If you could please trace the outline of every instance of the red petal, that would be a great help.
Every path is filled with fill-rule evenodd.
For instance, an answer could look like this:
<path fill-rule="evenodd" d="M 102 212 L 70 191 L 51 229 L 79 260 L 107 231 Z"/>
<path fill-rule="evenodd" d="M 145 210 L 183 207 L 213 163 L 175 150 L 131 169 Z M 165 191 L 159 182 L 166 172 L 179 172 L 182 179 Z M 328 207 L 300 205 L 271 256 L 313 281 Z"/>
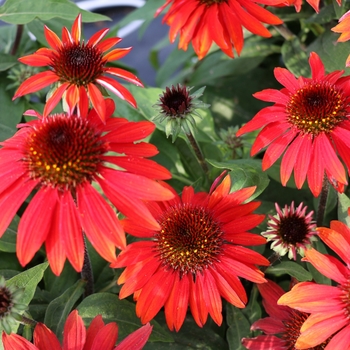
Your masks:
<path fill-rule="evenodd" d="M 76 206 L 73 200 L 71 193 L 66 190 L 62 195 L 59 202 L 60 216 L 59 224 L 61 236 L 65 249 L 66 254 L 68 259 L 76 271 L 80 272 L 83 266 L 84 256 L 84 243 L 83 239 L 82 226 L 80 222 Z"/>
<path fill-rule="evenodd" d="M 66 260 L 66 253 L 64 247 L 64 243 L 62 239 L 60 227 L 61 223 L 60 212 L 60 208 L 59 204 L 57 210 L 54 212 L 50 229 L 50 233 L 47 237 L 45 241 L 46 252 L 48 261 L 49 261 L 51 270 L 56 276 L 60 275 L 64 267 L 64 264 Z"/>
<path fill-rule="evenodd" d="M 103 56 L 103 59 L 109 62 L 121 59 L 122 58 L 128 54 L 132 48 L 133 47 L 130 47 L 126 48 L 121 48 L 115 49 L 111 51 Z"/>
<path fill-rule="evenodd" d="M 189 277 L 190 285 L 190 309 L 194 319 L 198 326 L 201 327 L 205 324 L 208 316 L 208 312 L 206 304 L 204 299 L 203 292 L 204 287 L 203 284 L 203 278 L 202 274 L 196 274 L 196 278 L 194 282 L 193 278 Z"/>
<path fill-rule="evenodd" d="M 88 45 L 94 46 L 100 42 L 108 32 L 110 30 L 107 28 L 106 28 L 99 30 L 99 31 L 92 35 L 88 42 Z M 102 45 L 105 41 L 104 42 L 98 45 L 97 47 L 99 48 L 99 45 Z M 116 38 L 114 39 L 120 39 L 116 42 L 118 42 L 122 39 Z M 100 49 L 102 53 L 104 50 Z M 108 38 L 106 41 L 109 40 Z"/>
<path fill-rule="evenodd" d="M 112 142 L 108 145 L 110 146 L 110 150 L 118 153 L 136 157 L 150 157 L 154 156 L 159 153 L 157 147 L 149 143 L 145 142 L 140 142 L 135 144 L 127 143 L 118 143 Z"/>
<path fill-rule="evenodd" d="M 187 313 L 189 302 L 189 278 L 193 278 L 187 274 L 181 278 L 179 275 L 175 278 L 171 293 L 170 294 L 168 299 L 165 304 L 165 315 L 168 328 L 172 331 L 174 330 L 179 331 L 185 319 Z"/>
<path fill-rule="evenodd" d="M 286 69 L 284 68 L 279 68 L 279 67 L 274 69 L 274 74 L 277 81 L 285 87 L 291 92 L 294 93 L 300 86 L 299 82 L 298 81 L 293 74 Z"/>
<path fill-rule="evenodd" d="M 72 26 L 72 30 L 71 31 L 72 37 L 75 43 L 78 44 L 80 40 L 81 36 L 82 18 L 82 17 L 81 13 L 79 13 Z"/>
<path fill-rule="evenodd" d="M 39 181 L 26 181 L 28 177 L 20 177 L 17 181 L 12 184 L 0 194 L 0 209 L 1 213 L 0 228 L 0 237 L 2 236 L 10 224 L 16 213 L 20 207 L 35 187 Z"/>
<path fill-rule="evenodd" d="M 117 128 L 118 129 L 113 130 L 105 136 L 106 141 L 112 141 L 113 139 L 118 141 L 118 143 L 128 143 L 144 139 L 152 133 L 155 129 L 155 124 L 151 122 L 147 121 L 141 121 L 139 122 L 131 122 L 125 123 Z"/>
<path fill-rule="evenodd" d="M 40 248 L 49 233 L 53 216 L 56 209 L 57 197 L 57 189 L 49 187 L 42 187 L 31 200 L 22 217 L 18 227 L 17 244 L 17 256 L 22 266 L 25 266 L 33 257 Z"/>
<path fill-rule="evenodd" d="M 21 57 L 18 59 L 21 63 L 26 64 L 32 66 L 38 66 L 38 67 L 50 65 L 52 62 L 51 57 L 46 55 L 43 55 L 35 53 L 34 54 L 22 57 Z"/>
<path fill-rule="evenodd" d="M 97 79 L 96 78 L 96 82 L 97 82 L 104 87 L 109 90 L 120 98 L 127 101 L 129 103 L 135 108 L 137 107 L 137 104 L 134 98 L 130 92 L 122 85 L 115 80 L 111 78 L 104 76 Z"/>
<path fill-rule="evenodd" d="M 137 350 L 141 350 L 147 342 L 152 331 L 153 326 L 152 326 L 148 323 L 132 333 L 123 340 L 118 346 L 113 349 L 116 350 L 131 350 L 129 349 Z"/>
<path fill-rule="evenodd" d="M 64 83 L 58 87 L 47 101 L 45 107 L 44 106 L 43 116 L 45 117 L 49 115 L 56 106 L 61 99 L 64 93 L 69 85 L 69 83 Z"/>
<path fill-rule="evenodd" d="M 45 324 L 39 323 L 35 326 L 33 337 L 34 335 L 34 343 L 37 348 L 37 349 L 42 350 L 52 349 L 53 350 L 61 350 L 61 346 L 56 336 Z"/>
<path fill-rule="evenodd" d="M 117 340 L 118 334 L 118 327 L 116 323 L 115 322 L 111 322 L 103 327 L 104 328 L 100 329 L 95 338 L 93 344 L 91 348 L 91 350 L 99 350 L 104 349 L 108 350 L 113 348 Z M 86 347 L 84 347 L 84 350 L 86 350 Z"/>
<path fill-rule="evenodd" d="M 84 350 L 91 350 L 94 340 L 98 332 L 104 327 L 104 323 L 101 315 L 97 315 L 91 322 L 91 323 L 88 328 L 86 334 L 86 340 L 84 348 Z"/>
<path fill-rule="evenodd" d="M 171 172 L 164 167 L 160 165 L 154 161 L 142 158 L 136 157 L 132 157 L 122 156 L 124 157 L 116 156 L 106 156 L 100 158 L 107 162 L 111 162 L 111 163 L 115 164 L 131 173 L 138 175 L 144 176 L 151 179 L 166 180 L 171 178 L 172 176 Z"/>
<path fill-rule="evenodd" d="M 312 75 L 312 79 L 317 80 L 321 80 L 324 78 L 325 74 L 325 69 L 323 64 L 320 58 L 317 53 L 313 52 L 311 52 L 310 55 L 309 62 L 311 69 Z"/>
<path fill-rule="evenodd" d="M 308 135 L 304 135 L 303 137 L 299 136 L 297 136 L 301 138 L 300 150 L 296 159 L 296 162 L 294 168 L 294 173 L 295 181 L 297 188 L 301 188 L 305 180 L 307 172 L 309 168 L 309 165 L 312 154 L 312 138 Z"/>
<path fill-rule="evenodd" d="M 10 335 L 6 334 L 3 330 L 2 335 L 2 339 L 3 345 L 5 350 L 38 350 L 38 348 L 27 340 L 19 335 L 12 333 Z M 52 348 L 52 350 L 61 350 L 61 348 Z"/>
<path fill-rule="evenodd" d="M 207 269 L 204 274 L 204 285 L 203 296 L 208 308 L 208 312 L 216 324 L 219 326 L 222 324 L 222 304 L 221 297 L 214 279 L 211 273 L 212 269 Z"/>
<path fill-rule="evenodd" d="M 77 310 L 73 310 L 68 317 L 65 324 L 63 334 L 63 349 L 83 350 L 86 339 L 86 330 L 82 319 L 79 315 Z"/>
<path fill-rule="evenodd" d="M 111 67 L 109 67 L 105 69 L 105 72 L 119 77 L 124 79 L 131 83 L 132 83 L 138 86 L 143 87 L 143 85 L 141 81 L 133 74 L 123 69 Z"/>
<path fill-rule="evenodd" d="M 113 38 L 108 38 L 100 43 L 96 44 L 97 43 L 91 43 L 91 38 L 89 41 L 90 45 L 94 46 L 96 45 L 96 47 L 99 50 L 103 53 L 110 49 L 112 47 L 119 43 L 122 39 L 117 37 L 111 37 Z M 99 40 L 101 40 L 100 38 Z M 107 30 L 108 32 L 108 29 Z"/>
<path fill-rule="evenodd" d="M 173 273 L 170 271 L 166 271 L 165 268 L 161 268 L 155 273 L 146 285 L 142 288 L 141 292 L 137 301 L 136 310 L 136 314 L 141 318 L 141 323 L 146 323 L 153 319 L 158 312 L 163 307 L 169 296 L 174 283 L 174 279 L 178 277 L 177 273 Z"/>
<path fill-rule="evenodd" d="M 13 98 L 13 100 L 23 95 L 35 92 L 55 82 L 59 81 L 59 78 L 54 72 L 50 71 L 45 71 L 32 76 L 23 82 L 17 90 Z"/>
<path fill-rule="evenodd" d="M 67 90 L 66 94 L 65 96 L 68 107 L 68 113 L 69 115 L 73 114 L 74 111 L 77 104 L 78 104 L 80 96 L 79 97 L 80 88 L 79 88 L 75 85 L 71 85 Z M 85 91 L 85 88 L 82 89 Z"/>
<path fill-rule="evenodd" d="M 59 37 L 51 30 L 45 25 L 44 26 L 44 34 L 47 41 L 50 46 L 55 50 L 56 50 L 63 45 Z"/>
<path fill-rule="evenodd" d="M 106 108 L 104 99 L 102 94 L 100 91 L 94 84 L 91 83 L 87 85 L 88 90 L 88 94 L 90 98 L 92 104 L 95 110 L 103 122 L 105 122 L 106 116 L 105 117 L 106 112 Z"/>

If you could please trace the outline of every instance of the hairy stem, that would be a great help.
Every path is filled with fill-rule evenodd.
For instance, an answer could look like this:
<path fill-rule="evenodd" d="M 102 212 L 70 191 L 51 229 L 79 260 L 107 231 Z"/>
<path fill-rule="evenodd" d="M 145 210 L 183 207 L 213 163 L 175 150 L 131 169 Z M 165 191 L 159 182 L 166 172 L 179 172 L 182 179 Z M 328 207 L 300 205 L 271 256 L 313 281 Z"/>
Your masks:
<path fill-rule="evenodd" d="M 329 182 L 325 174 L 323 181 L 322 188 L 320 196 L 319 201 L 316 218 L 316 222 L 318 227 L 322 226 L 323 224 L 325 213 L 327 201 L 329 190 Z"/>
<path fill-rule="evenodd" d="M 86 297 L 94 293 L 94 279 L 93 275 L 92 266 L 86 243 L 85 234 L 84 237 L 84 258 L 83 267 L 81 273 L 81 278 L 85 281 L 87 282 L 85 290 L 84 297 Z"/>

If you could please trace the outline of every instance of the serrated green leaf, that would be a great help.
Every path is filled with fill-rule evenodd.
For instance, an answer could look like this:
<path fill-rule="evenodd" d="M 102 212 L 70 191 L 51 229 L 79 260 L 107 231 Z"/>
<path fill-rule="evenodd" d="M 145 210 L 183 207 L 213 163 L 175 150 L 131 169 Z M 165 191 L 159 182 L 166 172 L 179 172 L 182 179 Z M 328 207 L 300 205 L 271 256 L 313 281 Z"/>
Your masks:
<path fill-rule="evenodd" d="M 109 20 L 109 18 L 105 16 L 80 9 L 76 4 L 68 0 L 7 0 L 0 8 L 0 20 L 8 23 L 17 24 L 25 24 L 30 22 L 37 17 L 43 20 L 48 20 L 55 17 L 58 17 L 73 21 L 79 13 L 82 13 L 84 22 L 92 22 Z"/>
<path fill-rule="evenodd" d="M 312 279 L 312 274 L 305 269 L 297 263 L 295 262 L 287 261 L 283 261 L 278 264 L 276 264 L 273 266 L 268 267 L 266 271 L 267 274 L 272 274 L 276 276 L 281 276 L 285 274 L 289 275 L 295 278 L 300 282 L 305 281 L 311 281 Z"/>
<path fill-rule="evenodd" d="M 338 220 L 344 223 L 349 227 L 350 227 L 350 217 L 348 213 L 348 209 L 350 208 L 350 199 L 346 194 L 342 193 L 338 193 Z"/>
<path fill-rule="evenodd" d="M 285 41 L 281 49 L 283 60 L 288 70 L 298 77 L 303 76 L 309 77 L 311 71 L 308 62 L 308 56 L 306 52 L 301 48 L 301 44 L 300 40 L 296 37 L 291 40 Z"/>
<path fill-rule="evenodd" d="M 117 295 L 109 293 L 97 293 L 87 297 L 81 302 L 77 308 L 81 317 L 83 318 L 86 324 L 90 324 L 93 318 L 99 314 L 102 315 L 104 323 L 116 322 L 118 326 L 118 342 L 134 331 L 141 327 L 141 323 L 135 313 L 135 305 L 125 300 L 120 300 Z M 152 321 L 153 329 L 150 337 L 150 341 L 172 342 L 173 340 L 169 332 L 165 331 L 157 322 Z"/>
<path fill-rule="evenodd" d="M 207 159 L 208 163 L 217 168 L 222 169 L 228 169 L 232 171 L 229 172 L 232 182 L 231 190 L 234 191 L 238 190 L 242 188 L 253 186 L 257 186 L 256 190 L 250 199 L 253 199 L 260 195 L 269 184 L 269 180 L 267 175 L 261 169 L 261 162 L 257 160 L 252 159 L 248 159 L 232 160 L 221 162 L 215 161 L 217 160 Z"/>
<path fill-rule="evenodd" d="M 69 288 L 59 297 L 53 300 L 49 305 L 45 314 L 45 318 L 44 322 L 57 336 L 61 341 L 62 339 L 63 330 L 66 319 L 73 308 L 75 304 L 84 292 L 86 282 L 79 280 L 74 285 Z"/>
<path fill-rule="evenodd" d="M 8 287 L 12 286 L 18 288 L 24 288 L 24 293 L 21 300 L 21 303 L 28 306 L 33 297 L 36 289 L 39 282 L 42 280 L 44 272 L 48 266 L 48 263 L 43 263 L 16 275 L 5 282 Z M 11 327 L 12 332 L 16 332 L 18 328 L 19 324 L 16 324 Z M 0 325 L 0 334 L 2 333 L 3 329 Z M 22 314 L 24 311 L 18 313 Z M 0 343 L 0 349 L 2 344 Z"/>
<path fill-rule="evenodd" d="M 245 316 L 241 310 L 230 304 L 227 304 L 227 316 L 226 318 L 228 326 L 227 335 L 227 340 L 229 344 L 229 350 L 244 350 L 245 348 L 241 343 L 241 339 L 246 336 L 250 333 L 250 323 Z"/>

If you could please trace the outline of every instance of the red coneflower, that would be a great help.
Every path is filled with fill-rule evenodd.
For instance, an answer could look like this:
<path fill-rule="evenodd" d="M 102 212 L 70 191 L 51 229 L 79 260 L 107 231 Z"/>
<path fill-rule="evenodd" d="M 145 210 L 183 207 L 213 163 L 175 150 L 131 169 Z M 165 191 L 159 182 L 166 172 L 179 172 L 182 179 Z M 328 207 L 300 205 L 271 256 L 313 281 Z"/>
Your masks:
<path fill-rule="evenodd" d="M 263 305 L 269 317 L 263 318 L 257 321 L 252 324 L 251 330 L 262 330 L 266 335 L 260 335 L 254 338 L 243 338 L 242 343 L 248 350 L 296 350 L 295 344 L 300 334 L 300 329 L 309 315 L 308 313 L 297 311 L 286 306 L 282 306 L 277 304 L 278 299 L 285 293 L 281 287 L 272 281 L 268 280 L 267 283 L 261 284 L 257 286 L 263 299 Z M 330 339 L 328 339 L 318 346 L 307 349 L 309 350 L 323 350 L 328 343 Z"/>
<path fill-rule="evenodd" d="M 95 109 L 91 110 L 87 116 L 67 115 L 63 113 L 43 117 L 32 110 L 26 113 L 37 118 L 32 121 L 19 125 L 20 129 L 13 137 L 1 143 L 0 156 L 0 208 L 2 220 L 0 222 L 0 236 L 4 233 L 20 206 L 34 189 L 37 190 L 20 220 L 17 239 L 17 255 L 21 264 L 26 265 L 45 241 L 49 263 L 54 273 L 60 275 L 66 256 L 78 272 L 82 269 L 84 249 L 82 229 L 100 255 L 110 262 L 116 260 L 115 247 L 122 249 L 126 245 L 124 232 L 113 209 L 95 187 L 99 184 L 107 198 L 124 214 L 136 219 L 146 227 L 158 229 L 159 225 L 141 200 L 165 200 L 173 198 L 173 193 L 153 180 L 171 178 L 170 172 L 153 161 L 144 158 L 158 154 L 156 147 L 143 142 L 137 143 L 133 142 L 143 139 L 153 132 L 155 125 L 150 122 L 129 122 L 123 118 L 110 118 L 114 110 L 114 102 L 110 99 L 106 99 L 106 121 L 102 123 Z"/>
<path fill-rule="evenodd" d="M 324 350 L 338 350 L 349 349 L 350 339 L 350 320 L 349 316 L 350 304 L 350 291 L 350 229 L 344 224 L 338 221 L 332 221 L 330 228 L 317 228 L 321 239 L 326 244 L 344 261 L 346 266 L 333 256 L 320 253 L 314 249 L 306 250 L 304 260 L 309 262 L 320 272 L 325 276 L 335 281 L 338 285 L 323 285 L 312 282 L 303 282 L 294 286 L 291 291 L 283 295 L 278 301 L 278 305 L 285 305 L 303 312 L 311 314 L 300 329 L 301 334 L 296 343 L 296 349 L 307 349 L 317 346 L 333 335 L 332 339 Z"/>
<path fill-rule="evenodd" d="M 222 307 L 221 296 L 237 307 L 244 308 L 247 301 L 246 293 L 240 281 L 240 277 L 256 283 L 265 283 L 264 274 L 255 265 L 269 265 L 269 261 L 260 254 L 243 246 L 248 246 L 264 244 L 266 240 L 259 235 L 246 232 L 262 222 L 265 216 L 251 213 L 261 204 L 257 202 L 245 203 L 255 191 L 255 187 L 245 188 L 229 194 L 231 183 L 230 177 L 226 176 L 220 185 L 215 181 L 209 194 L 204 192 L 194 193 L 193 187 L 185 187 L 180 198 L 174 191 L 175 199 L 169 201 L 146 203 L 160 226 L 160 230 L 151 230 L 144 227 L 137 221 L 128 219 L 123 221 L 126 232 L 139 237 L 152 238 L 127 245 L 126 249 L 122 251 L 113 267 L 127 267 L 118 280 L 118 284 L 124 284 L 120 292 L 120 298 L 124 298 L 134 293 L 134 297 L 137 301 L 136 312 L 144 324 L 154 317 L 164 305 L 167 325 L 171 329 L 179 330 L 183 323 L 189 306 L 195 321 L 201 327 L 205 324 L 209 313 L 215 322 L 220 325 L 222 321 Z"/>
<path fill-rule="evenodd" d="M 215 42 L 227 56 L 233 57 L 233 46 L 239 55 L 242 50 L 244 42 L 242 26 L 254 34 L 266 37 L 271 37 L 270 33 L 261 22 L 275 25 L 283 23 L 279 18 L 257 4 L 268 5 L 275 5 L 280 3 L 280 0 L 174 0 L 167 0 L 165 4 L 157 10 L 156 16 L 160 14 L 167 5 L 171 5 L 163 19 L 170 27 L 169 38 L 172 44 L 175 40 L 178 33 L 180 36 L 178 48 L 186 50 L 191 41 L 199 60 L 206 56 L 213 42 Z"/>
<path fill-rule="evenodd" d="M 132 333 L 116 346 L 115 346 L 118 336 L 118 327 L 116 323 L 112 322 L 105 325 L 101 315 L 95 316 L 87 330 L 83 321 L 77 310 L 73 310 L 69 315 L 64 326 L 63 335 L 63 344 L 61 345 L 55 334 L 44 324 L 38 323 L 34 330 L 34 345 L 26 339 L 18 335 L 13 333 L 9 335 L 3 332 L 2 339 L 5 350 L 99 350 L 141 350 L 147 342 L 152 330 L 152 326 L 147 324 Z"/>
<path fill-rule="evenodd" d="M 340 192 L 347 182 L 344 166 L 338 157 L 338 154 L 349 170 L 350 166 L 350 122 L 349 118 L 350 110 L 350 76 L 340 78 L 345 71 L 335 71 L 326 75 L 322 61 L 316 53 L 312 52 L 309 60 L 313 78 L 295 77 L 285 68 L 276 68 L 274 72 L 276 79 L 285 87 L 281 90 L 269 89 L 256 93 L 254 97 L 267 102 L 275 102 L 273 106 L 264 108 L 250 121 L 237 132 L 237 136 L 262 128 L 252 147 L 251 154 L 254 155 L 263 149 L 267 147 L 262 163 L 263 170 L 268 169 L 283 154 L 280 170 L 282 184 L 286 185 L 294 168 L 294 177 L 297 188 L 301 188 L 307 177 L 309 187 L 314 196 L 318 196 L 322 187 L 323 180 L 325 173 L 331 183 Z"/>
<path fill-rule="evenodd" d="M 136 107 L 136 101 L 130 92 L 123 86 L 115 80 L 105 75 L 107 73 L 124 79 L 138 86 L 143 86 L 141 82 L 137 77 L 126 70 L 114 67 L 108 67 L 107 63 L 122 58 L 130 51 L 132 47 L 117 49 L 107 52 L 111 48 L 123 39 L 116 37 L 101 41 L 110 29 L 103 29 L 94 34 L 88 42 L 81 41 L 81 32 L 82 18 L 80 13 L 73 24 L 71 34 L 65 26 L 62 30 L 62 40 L 45 25 L 44 30 L 46 39 L 51 48 L 41 48 L 33 54 L 19 58 L 20 62 L 36 67 L 48 66 L 50 70 L 36 74 L 22 83 L 16 92 L 13 99 L 39 90 L 56 82 L 57 86 L 47 101 L 42 115 L 47 116 L 58 103 L 64 94 L 69 109 L 67 113 L 72 114 L 76 106 L 78 115 L 86 115 L 90 101 L 101 119 L 105 120 L 105 101 L 103 95 L 96 85 L 99 84 L 121 98 L 129 102 L 132 106 Z"/>

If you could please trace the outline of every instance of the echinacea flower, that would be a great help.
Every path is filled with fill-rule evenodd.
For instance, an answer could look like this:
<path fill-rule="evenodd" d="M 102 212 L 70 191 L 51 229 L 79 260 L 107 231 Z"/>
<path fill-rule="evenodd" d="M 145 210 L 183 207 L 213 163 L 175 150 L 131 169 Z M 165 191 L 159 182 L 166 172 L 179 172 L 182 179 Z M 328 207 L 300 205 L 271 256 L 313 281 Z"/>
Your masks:
<path fill-rule="evenodd" d="M 19 335 L 13 333 L 9 335 L 3 332 L 2 339 L 5 350 L 103 350 L 141 350 L 147 342 L 152 330 L 152 326 L 147 324 L 132 333 L 116 346 L 115 346 L 118 336 L 118 327 L 116 323 L 112 322 L 105 325 L 101 315 L 95 317 L 88 328 L 85 327 L 82 319 L 77 310 L 73 310 L 69 315 L 65 323 L 63 333 L 63 344 L 61 345 L 55 334 L 44 324 L 38 323 L 34 330 L 34 344 Z"/>
<path fill-rule="evenodd" d="M 6 333 L 10 334 L 12 325 L 17 323 L 20 318 L 20 314 L 23 310 L 28 309 L 26 305 L 22 303 L 22 299 L 24 294 L 24 288 L 17 288 L 14 286 L 7 286 L 4 276 L 0 276 L 0 326 L 4 329 Z"/>
<path fill-rule="evenodd" d="M 180 35 L 178 47 L 186 51 L 191 41 L 195 52 L 200 60 L 206 56 L 213 42 L 217 44 L 224 53 L 234 58 L 233 47 L 239 56 L 244 45 L 243 27 L 254 34 L 266 37 L 271 37 L 271 33 L 268 30 L 261 22 L 268 24 L 277 25 L 283 23 L 279 18 L 258 4 L 265 5 L 276 5 L 280 3 L 280 0 L 167 0 L 166 3 L 157 10 L 156 16 L 160 14 L 169 4 L 171 6 L 163 18 L 163 22 L 167 23 L 170 27 L 169 36 L 170 42 L 174 42 L 178 34 Z"/>
<path fill-rule="evenodd" d="M 311 314 L 300 329 L 301 334 L 295 345 L 297 349 L 308 349 L 317 346 L 333 335 L 332 339 L 324 350 L 340 350 L 349 349 L 350 339 L 350 301 L 349 297 L 350 293 L 350 230 L 344 223 L 337 221 L 332 221 L 329 228 L 317 228 L 321 240 L 331 248 L 345 263 L 345 265 L 334 256 L 320 253 L 314 249 L 306 250 L 304 260 L 309 262 L 321 273 L 325 276 L 335 281 L 337 285 L 324 285 L 312 282 L 302 282 L 295 285 L 292 290 L 283 295 L 278 301 L 278 305 L 285 305 L 302 312 Z"/>
<path fill-rule="evenodd" d="M 312 242 L 316 240 L 316 223 L 312 220 L 313 210 L 306 215 L 307 206 L 302 203 L 295 209 L 293 201 L 290 206 L 285 205 L 284 209 L 281 209 L 277 203 L 274 204 L 277 212 L 276 216 L 269 215 L 270 220 L 268 222 L 268 230 L 261 233 L 268 241 L 272 241 L 271 248 L 278 253 L 279 256 L 283 256 L 288 253 L 288 258 L 296 260 L 297 253 L 304 257 L 304 250 L 311 247 Z"/>
<path fill-rule="evenodd" d="M 340 16 L 339 23 L 335 27 L 331 28 L 332 31 L 336 33 L 341 33 L 341 34 L 337 41 L 340 42 L 344 42 L 349 40 L 350 38 L 350 11 L 347 11 L 341 18 Z M 349 55 L 346 61 L 346 67 L 350 67 L 350 55 Z"/>
<path fill-rule="evenodd" d="M 325 174 L 333 186 L 340 192 L 347 183 L 346 174 L 342 160 L 349 171 L 350 165 L 350 122 L 349 118 L 350 108 L 350 76 L 340 78 L 345 71 L 335 71 L 325 75 L 324 65 L 317 53 L 311 52 L 309 61 L 313 78 L 301 77 L 297 78 L 285 68 L 275 68 L 274 74 L 279 83 L 285 87 L 281 90 L 269 89 L 256 93 L 254 97 L 267 102 L 275 102 L 273 106 L 263 108 L 246 124 L 237 132 L 237 136 L 262 128 L 251 149 L 251 156 L 256 154 L 267 146 L 262 162 L 262 167 L 264 171 L 274 164 L 278 158 L 282 156 L 280 171 L 282 185 L 286 185 L 294 168 L 294 177 L 297 188 L 301 188 L 307 178 L 309 188 L 316 198 L 321 191 Z"/>
<path fill-rule="evenodd" d="M 177 84 L 176 86 L 166 87 L 166 89 L 159 98 L 159 102 L 155 106 L 160 113 L 153 120 L 159 120 L 161 123 L 166 120 L 165 130 L 166 136 L 172 135 L 172 142 L 174 142 L 182 129 L 186 135 L 193 134 L 192 129 L 197 125 L 193 116 L 201 117 L 197 110 L 207 108 L 210 106 L 197 99 L 203 94 L 205 87 L 201 88 L 192 94 L 190 92 L 192 87 L 181 86 L 181 84 Z"/>
<path fill-rule="evenodd" d="M 257 285 L 260 293 L 263 299 L 263 305 L 269 317 L 263 318 L 257 321 L 252 324 L 251 330 L 262 330 L 266 335 L 260 335 L 254 338 L 243 338 L 242 343 L 248 350 L 292 350 L 296 349 L 295 344 L 300 334 L 300 329 L 309 315 L 308 313 L 298 311 L 285 306 L 278 305 L 277 301 L 285 292 L 279 285 L 272 281 L 267 280 L 267 283 Z M 308 350 L 323 350 L 328 343 L 330 339 L 328 339 L 318 346 L 310 348 Z"/>
<path fill-rule="evenodd" d="M 103 29 L 94 34 L 87 42 L 81 41 L 82 17 L 80 13 L 74 22 L 71 33 L 65 26 L 62 30 L 62 40 L 45 25 L 44 30 L 46 39 L 51 48 L 41 48 L 33 54 L 19 58 L 19 61 L 27 65 L 39 67 L 48 66 L 49 70 L 37 74 L 24 81 L 16 92 L 13 99 L 39 90 L 57 82 L 57 86 L 47 101 L 42 115 L 47 116 L 58 103 L 64 94 L 69 114 L 85 115 L 89 107 L 89 100 L 100 118 L 104 121 L 106 112 L 105 101 L 103 96 L 97 85 L 100 85 L 136 107 L 136 101 L 130 92 L 121 84 L 105 74 L 110 74 L 139 86 L 143 86 L 141 82 L 135 75 L 121 68 L 109 67 L 106 63 L 123 58 L 132 48 L 126 48 L 114 49 L 108 52 L 107 51 L 120 42 L 122 38 L 114 37 L 101 41 L 108 32 L 108 28 Z M 77 112 L 74 111 L 77 106 Z"/>
<path fill-rule="evenodd" d="M 209 313 L 218 326 L 222 323 L 222 305 L 221 296 L 237 307 L 244 308 L 248 300 L 240 276 L 255 283 L 262 283 L 266 281 L 263 272 L 258 269 L 256 265 L 269 266 L 269 261 L 258 253 L 245 247 L 264 244 L 266 240 L 259 235 L 246 232 L 262 222 L 265 216 L 251 213 L 261 204 L 257 202 L 245 203 L 255 191 L 255 187 L 244 188 L 230 194 L 231 182 L 230 177 L 226 176 L 221 184 L 217 186 L 220 177 L 213 184 L 209 194 L 204 192 L 195 193 L 192 186 L 184 188 L 181 197 L 177 195 L 172 201 L 151 202 L 147 204 L 160 226 L 160 230 L 151 230 L 143 227 L 138 221 L 129 219 L 123 221 L 126 232 L 147 239 L 130 244 L 120 254 L 112 267 L 126 267 L 118 280 L 118 284 L 123 284 L 119 297 L 124 298 L 132 294 L 137 301 L 136 312 L 142 323 L 149 322 L 164 305 L 166 321 L 169 328 L 178 331 L 183 323 L 189 306 L 196 323 L 201 327 L 205 324 Z"/>
<path fill-rule="evenodd" d="M 129 122 L 123 118 L 110 118 L 115 108 L 113 100 L 106 99 L 106 120 L 103 124 L 94 109 L 80 117 L 75 114 L 69 115 L 62 113 L 44 117 L 34 111 L 27 111 L 27 115 L 35 117 L 32 121 L 18 125 L 20 130 L 11 138 L 1 143 L 0 156 L 0 210 L 2 219 L 0 223 L 0 236 L 4 233 L 19 208 L 33 190 L 37 190 L 23 214 L 19 223 L 17 239 L 17 256 L 23 266 L 29 262 L 45 241 L 48 260 L 54 273 L 60 275 L 66 256 L 77 271 L 81 271 L 84 253 L 83 231 L 96 250 L 102 257 L 111 262 L 116 259 L 115 247 L 123 249 L 126 244 L 124 231 L 112 207 L 95 187 L 99 185 L 108 199 L 123 213 L 140 221 L 145 227 L 158 229 L 159 225 L 141 200 L 157 200 L 173 198 L 173 194 L 154 180 L 171 178 L 169 171 L 152 160 L 144 159 L 158 153 L 156 147 L 145 142 L 133 143 L 149 136 L 156 126 L 149 121 Z"/>

